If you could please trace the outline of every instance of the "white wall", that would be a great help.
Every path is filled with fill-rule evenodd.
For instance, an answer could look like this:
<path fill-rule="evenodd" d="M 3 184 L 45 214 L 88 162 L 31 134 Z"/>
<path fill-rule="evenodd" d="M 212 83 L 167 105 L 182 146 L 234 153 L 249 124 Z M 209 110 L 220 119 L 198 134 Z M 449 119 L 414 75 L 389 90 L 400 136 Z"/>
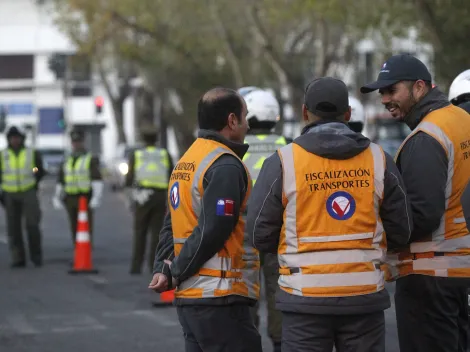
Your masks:
<path fill-rule="evenodd" d="M 0 81 L 0 87 L 9 87 L 23 85 L 37 87 L 33 92 L 0 92 L 0 103 L 8 103 L 20 102 L 33 104 L 35 108 L 31 116 L 13 116 L 8 122 L 15 122 L 25 121 L 29 123 L 38 121 L 36 110 L 43 107 L 62 107 L 64 103 L 61 82 L 57 81 L 54 75 L 48 68 L 48 58 L 53 53 L 73 53 L 75 49 L 73 43 L 53 24 L 54 14 L 49 6 L 38 6 L 35 0 L 0 0 L 0 55 L 17 54 L 34 54 L 34 80 L 28 80 Z M 98 122 L 103 122 L 107 125 L 102 134 L 103 158 L 108 159 L 112 157 L 116 146 L 117 136 L 111 104 L 102 86 L 97 83 L 94 88 L 93 97 L 68 97 L 65 109 L 69 124 L 79 123 L 84 124 Z M 45 135 L 38 138 L 37 142 L 44 146 L 48 145 L 55 146 L 62 143 L 65 147 L 68 143 L 68 135 Z M 95 115 L 94 98 L 101 95 L 105 101 L 101 118 L 97 119 Z M 92 78 L 98 83 L 97 77 Z"/>

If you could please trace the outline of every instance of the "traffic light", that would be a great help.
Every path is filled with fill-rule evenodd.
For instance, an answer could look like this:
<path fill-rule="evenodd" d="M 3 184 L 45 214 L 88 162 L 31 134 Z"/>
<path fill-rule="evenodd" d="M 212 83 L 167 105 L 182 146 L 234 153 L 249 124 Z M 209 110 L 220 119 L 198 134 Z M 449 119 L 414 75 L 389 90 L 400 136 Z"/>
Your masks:
<path fill-rule="evenodd" d="M 102 97 L 96 97 L 95 100 L 95 108 L 96 114 L 100 114 L 102 113 L 102 109 L 103 107 L 104 101 Z"/>
<path fill-rule="evenodd" d="M 62 110 L 61 108 L 60 113 L 56 121 L 57 121 L 57 125 L 58 127 L 61 131 L 65 131 L 66 129 L 66 123 L 65 114 L 63 108 Z"/>

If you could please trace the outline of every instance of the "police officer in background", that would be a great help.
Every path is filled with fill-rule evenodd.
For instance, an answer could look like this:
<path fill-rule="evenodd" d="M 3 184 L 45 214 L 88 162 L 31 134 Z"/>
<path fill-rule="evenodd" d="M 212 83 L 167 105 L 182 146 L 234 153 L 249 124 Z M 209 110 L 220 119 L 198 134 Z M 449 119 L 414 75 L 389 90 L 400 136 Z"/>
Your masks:
<path fill-rule="evenodd" d="M 277 306 L 282 312 L 282 352 L 331 352 L 334 345 L 340 351 L 385 352 L 385 327 L 384 310 L 390 307 L 390 299 L 385 286 L 385 259 L 387 246 L 394 248 L 406 245 L 412 228 L 409 206 L 400 176 L 392 158 L 378 146 L 362 135 L 351 130 L 347 125 L 351 113 L 346 85 L 341 80 L 325 77 L 312 81 L 307 88 L 302 109 L 303 118 L 306 123 L 301 135 L 266 159 L 251 196 L 247 219 L 247 232 L 251 235 L 255 247 L 262 252 L 278 254 L 280 269 L 279 288 L 276 299 Z"/>
<path fill-rule="evenodd" d="M 351 117 L 347 124 L 353 132 L 362 133 L 366 124 L 365 112 L 362 104 L 356 97 L 349 95 L 349 102 L 351 109 Z"/>
<path fill-rule="evenodd" d="M 7 219 L 8 240 L 12 261 L 11 268 L 17 268 L 26 267 L 26 262 L 22 231 L 22 221 L 24 215 L 28 238 L 29 252 L 31 260 L 36 267 L 42 266 L 43 257 L 42 255 L 41 232 L 39 227 L 41 218 L 41 211 L 37 193 L 39 183 L 45 174 L 41 157 L 38 152 L 25 146 L 26 133 L 20 126 L 10 126 L 6 132 L 9 147 L 1 152 L 0 166 L 1 200 L 5 207 Z"/>
<path fill-rule="evenodd" d="M 143 262 L 146 250 L 147 234 L 150 230 L 151 236 L 147 263 L 150 271 L 152 274 L 156 250 L 159 239 L 159 233 L 162 227 L 166 209 L 169 178 L 173 169 L 173 163 L 167 149 L 156 147 L 158 136 L 158 130 L 152 126 L 147 126 L 142 129 L 142 137 L 145 147 L 132 153 L 129 157 L 129 171 L 126 176 L 126 187 L 133 187 L 132 192 L 132 200 L 134 204 L 134 233 L 133 248 L 130 271 L 131 274 L 141 274 Z"/>
<path fill-rule="evenodd" d="M 52 200 L 54 208 L 61 209 L 64 203 L 68 214 L 73 243 L 75 244 L 77 228 L 77 220 L 79 209 L 79 200 L 80 196 L 85 196 L 88 200 L 88 219 L 90 231 L 90 236 L 92 236 L 93 222 L 93 209 L 97 208 L 101 203 L 103 188 L 103 182 L 100 167 L 100 162 L 98 156 L 93 156 L 91 152 L 87 151 L 84 144 L 85 136 L 84 132 L 79 129 L 73 129 L 70 134 L 72 149 L 71 153 L 61 165 L 55 190 L 55 194 Z"/>
<path fill-rule="evenodd" d="M 185 336 L 185 350 L 189 352 L 212 351 L 239 351 L 262 352 L 261 336 L 253 323 L 250 307 L 254 306 L 259 297 L 259 258 L 251 243 L 245 238 L 242 214 L 251 190 L 251 178 L 241 159 L 249 147 L 243 143 L 248 127 L 246 119 L 247 109 L 244 100 L 236 91 L 225 88 L 214 88 L 203 95 L 198 104 L 198 118 L 199 128 L 198 137 L 176 165 L 170 179 L 168 202 L 170 212 L 166 215 L 157 252 L 153 279 L 148 287 L 160 293 L 176 286 L 174 303 L 177 307 L 177 313 Z"/>
<path fill-rule="evenodd" d="M 460 73 L 453 81 L 449 89 L 449 94 L 448 98 L 451 103 L 455 105 L 460 107 L 469 113 L 470 113 L 470 68 Z"/>
<path fill-rule="evenodd" d="M 245 138 L 245 143 L 249 145 L 248 151 L 243 158 L 245 164 L 249 171 L 254 185 L 265 159 L 279 148 L 292 141 L 291 140 L 272 132 L 280 116 L 280 106 L 275 96 L 268 91 L 253 87 L 243 87 L 238 92 L 244 97 L 247 107 L 248 113 L 246 118 L 249 126 L 249 129 Z M 281 322 L 281 313 L 275 307 L 275 294 L 277 287 L 277 283 L 279 276 L 279 267 L 277 259 L 277 255 L 269 253 L 260 253 L 260 261 L 265 281 L 265 295 L 267 300 L 268 316 L 268 333 L 273 343 L 275 352 L 280 352 L 282 327 Z M 259 303 L 253 308 L 253 315 L 256 326 L 259 326 L 259 318 L 257 313 L 259 309 Z"/>
<path fill-rule="evenodd" d="M 411 55 L 403 54 L 390 57 L 383 65 L 376 81 L 361 87 L 362 94 L 379 90 L 381 102 L 394 118 L 407 124 L 412 131 L 403 142 L 396 155 L 396 163 L 402 175 L 410 201 L 414 227 L 409 243 L 394 256 L 396 267 L 394 275 L 396 279 L 395 303 L 400 350 L 404 352 L 467 351 L 468 312 L 468 296 L 467 291 L 470 275 L 470 235 L 465 222 L 461 198 L 470 176 L 470 149 L 468 143 L 470 132 L 470 115 L 463 110 L 451 104 L 445 95 L 432 84 L 432 76 L 423 62 Z"/>

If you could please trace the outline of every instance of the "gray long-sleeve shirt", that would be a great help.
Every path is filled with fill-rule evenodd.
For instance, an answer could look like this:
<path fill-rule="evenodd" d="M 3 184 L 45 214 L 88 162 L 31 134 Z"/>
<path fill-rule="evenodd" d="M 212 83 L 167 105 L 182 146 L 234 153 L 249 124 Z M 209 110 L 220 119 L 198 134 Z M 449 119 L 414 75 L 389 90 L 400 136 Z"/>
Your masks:
<path fill-rule="evenodd" d="M 283 218 L 284 206 L 282 200 L 282 191 L 283 177 L 281 161 L 276 152 L 265 161 L 252 192 L 249 203 L 246 227 L 246 231 L 251 235 L 255 247 L 262 252 L 277 253 Z M 277 308 L 283 311 L 317 314 L 363 314 L 386 309 L 390 306 L 390 300 L 386 289 L 373 294 L 345 297 L 305 297 L 290 294 L 279 289 L 276 298 Z M 386 234 L 389 249 L 404 246 L 408 241 L 412 230 L 411 211 L 402 179 L 393 160 L 390 155 L 386 154 L 386 162 L 384 184 L 384 197 L 380 207 L 380 215 Z M 293 141 L 309 152 L 326 158 L 339 160 L 351 158 L 368 148 L 370 141 L 362 135 L 349 130 L 345 124 L 330 121 L 322 124 L 307 126 L 302 135 Z"/>

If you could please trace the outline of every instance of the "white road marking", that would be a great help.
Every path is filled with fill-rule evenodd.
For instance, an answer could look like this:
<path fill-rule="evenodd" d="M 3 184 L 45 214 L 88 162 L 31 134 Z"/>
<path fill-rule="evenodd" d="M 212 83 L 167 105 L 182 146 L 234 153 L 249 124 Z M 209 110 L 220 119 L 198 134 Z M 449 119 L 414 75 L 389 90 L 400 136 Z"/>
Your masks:
<path fill-rule="evenodd" d="M 5 244 L 9 243 L 8 242 L 7 237 L 5 236 L 0 236 L 0 243 Z"/>
<path fill-rule="evenodd" d="M 88 279 L 95 283 L 100 284 L 107 284 L 109 283 L 107 279 L 105 277 L 99 276 L 95 276 L 89 275 L 91 276 L 87 276 Z"/>
<path fill-rule="evenodd" d="M 39 315 L 35 316 L 30 320 L 36 320 L 44 329 L 46 333 L 49 332 L 55 333 L 72 332 L 95 330 L 104 330 L 108 328 L 99 322 L 98 320 L 88 315 L 84 314 L 46 314 L 44 315 Z"/>
<path fill-rule="evenodd" d="M 23 315 L 18 314 L 14 314 L 7 317 L 7 326 L 20 334 L 36 334 L 40 332 L 34 328 L 27 320 Z"/>
<path fill-rule="evenodd" d="M 74 333 L 84 331 L 95 331 L 112 329 L 112 324 L 106 324 L 100 320 L 108 318 L 112 320 L 121 319 L 139 319 L 144 318 L 162 327 L 175 327 L 179 326 L 179 322 L 174 316 L 165 314 L 151 310 L 130 310 L 128 311 L 110 311 L 98 313 L 96 317 L 86 314 L 42 314 L 29 316 L 21 314 L 17 314 L 7 315 L 4 323 L 0 325 L 0 331 L 10 331 L 19 335 L 34 334 Z"/>
<path fill-rule="evenodd" d="M 161 314 L 156 314 L 156 312 L 148 310 L 137 310 L 133 312 L 135 315 L 145 317 L 150 319 L 158 324 L 158 325 L 163 326 L 170 327 L 177 326 L 180 324 L 176 321 L 173 321 L 166 316 Z"/>

